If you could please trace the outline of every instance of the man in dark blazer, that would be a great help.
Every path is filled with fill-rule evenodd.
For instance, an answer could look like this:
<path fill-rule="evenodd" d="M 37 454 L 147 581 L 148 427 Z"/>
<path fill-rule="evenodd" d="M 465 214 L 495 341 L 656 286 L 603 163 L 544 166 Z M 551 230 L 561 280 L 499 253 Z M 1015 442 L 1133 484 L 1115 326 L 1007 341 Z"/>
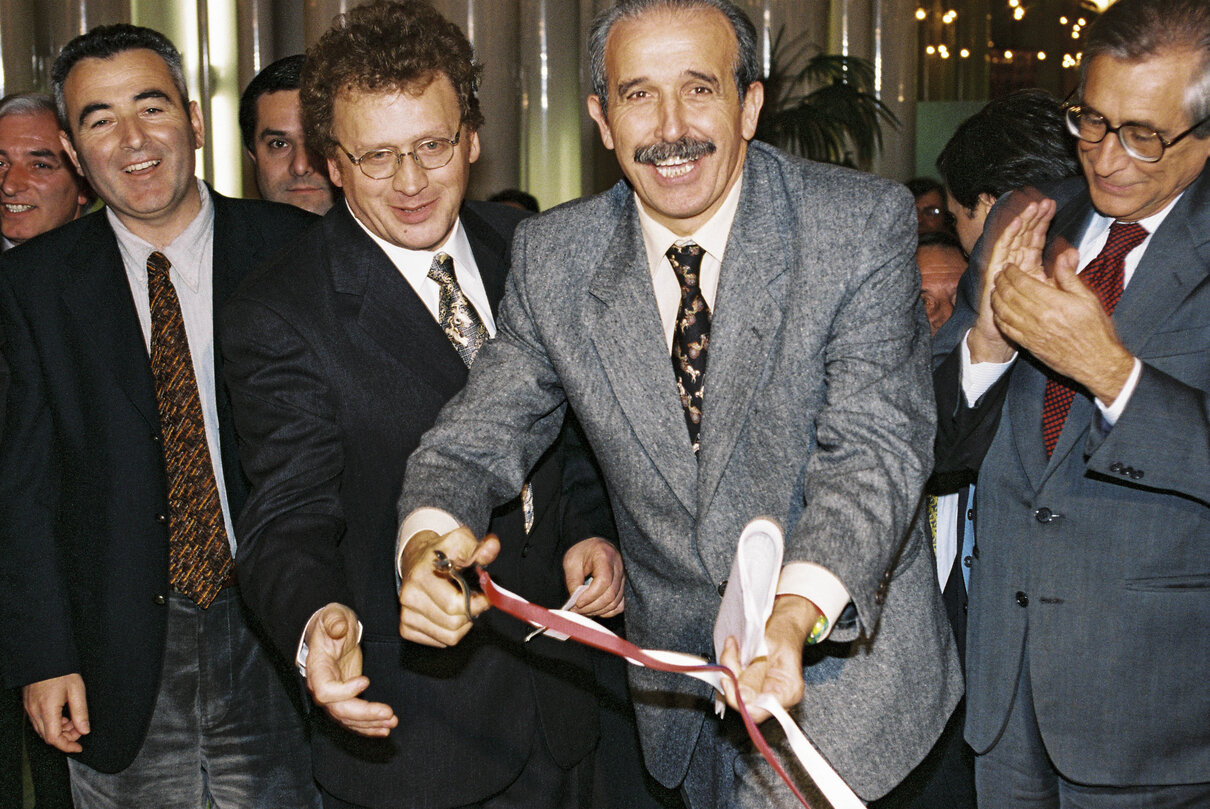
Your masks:
<path fill-rule="evenodd" d="M 200 112 L 187 98 L 179 54 L 167 39 L 149 28 L 101 26 L 67 44 L 52 70 L 66 152 L 108 207 L 8 251 L 0 261 L 0 314 L 11 377 L 0 465 L 0 618 L 4 636 L 0 664 L 7 685 L 20 686 L 34 727 L 45 740 L 68 753 L 76 805 L 107 807 L 186 805 L 312 807 L 319 799 L 299 751 L 306 748 L 302 720 L 276 664 L 246 621 L 230 571 L 231 521 L 244 497 L 228 403 L 213 346 L 214 312 L 248 270 L 298 233 L 313 217 L 283 206 L 227 200 L 194 178 L 194 150 L 203 142 Z M 186 556 L 200 548 L 207 562 L 191 563 Z"/>
<path fill-rule="evenodd" d="M 460 397 L 449 405 L 410 461 L 401 506 L 404 635 L 449 644 L 467 622 L 428 574 L 434 547 L 460 561 L 485 561 L 501 543 L 476 544 L 489 512 L 558 433 L 558 418 L 569 404 L 580 419 L 610 490 L 627 570 L 627 632 L 638 645 L 712 655 L 711 632 L 742 528 L 755 516 L 772 516 L 786 529 L 786 562 L 766 634 L 770 654 L 742 670 L 744 686 L 787 705 L 815 744 L 863 799 L 875 799 L 890 790 L 929 750 L 962 692 L 958 667 L 923 535 L 909 530 L 931 462 L 932 402 L 928 384 L 928 326 L 920 306 L 912 200 L 902 187 L 857 172 L 802 161 L 751 140 L 763 98 L 754 29 L 744 13 L 726 1 L 629 0 L 599 16 L 589 37 L 594 88 L 588 108 L 629 181 L 604 194 L 551 211 L 519 225 L 498 339 L 486 348 Z M 715 720 L 709 689 L 688 678 L 632 668 L 631 680 L 648 769 L 663 784 L 680 788 L 693 808 L 790 806 L 794 799 L 752 752 L 734 718 Z M 740 669 L 734 647 L 721 660 Z M 692 362 L 705 344 L 705 370 Z M 709 313 L 708 333 L 696 331 Z"/>
<path fill-rule="evenodd" d="M 327 807 L 584 807 L 598 729 L 587 651 L 542 637 L 524 642 L 528 627 L 501 614 L 484 616 L 458 648 L 438 651 L 399 638 L 397 588 L 392 568 L 398 489 L 410 454 L 445 402 L 462 389 L 472 357 L 462 326 L 475 317 L 490 334 L 504 287 L 509 241 L 521 213 L 507 207 L 463 201 L 470 165 L 479 155 L 478 69 L 465 36 L 424 1 L 365 5 L 342 16 L 308 53 L 301 94 L 309 139 L 323 155 L 345 198 L 287 252 L 248 279 L 232 299 L 225 314 L 223 350 L 244 463 L 253 487 L 240 524 L 239 572 L 245 595 L 284 653 L 298 657 L 313 699 L 322 708 L 313 738 L 314 769 Z M 621 607 L 620 556 L 605 539 L 585 539 L 612 529 L 588 516 L 604 503 L 599 482 L 574 503 L 562 495 L 564 486 L 579 485 L 589 462 L 563 442 L 550 453 L 493 517 L 492 530 L 507 538 L 512 552 L 496 560 L 491 570 L 507 587 L 556 607 L 588 576 L 595 578 L 578 607 L 589 614 L 611 614 Z M 444 288 L 429 271 L 451 260 L 456 283 Z M 393 65 L 385 86 L 376 70 Z"/>
<path fill-rule="evenodd" d="M 1062 206 L 1046 199 L 1027 204 L 992 247 L 971 327 L 936 372 L 940 424 L 937 461 L 950 469 L 979 469 L 967 650 L 968 714 L 966 737 L 976 752 L 976 781 L 980 805 L 1011 807 L 1203 806 L 1210 802 L 1210 656 L 1199 628 L 1210 622 L 1210 488 L 1206 403 L 1210 388 L 1210 134 L 1206 78 L 1210 57 L 1210 7 L 1197 0 L 1119 0 L 1086 34 L 1078 99 L 1066 112 L 1085 177 L 1061 189 Z"/>

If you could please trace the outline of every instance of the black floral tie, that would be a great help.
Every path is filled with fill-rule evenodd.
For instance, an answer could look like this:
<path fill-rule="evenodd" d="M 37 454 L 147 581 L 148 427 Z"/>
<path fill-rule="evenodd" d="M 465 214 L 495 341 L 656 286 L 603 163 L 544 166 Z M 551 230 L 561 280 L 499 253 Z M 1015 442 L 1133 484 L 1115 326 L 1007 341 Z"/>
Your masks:
<path fill-rule="evenodd" d="M 683 245 L 673 245 L 666 254 L 681 286 L 680 306 L 672 338 L 672 362 L 692 446 L 695 453 L 699 450 L 699 438 L 704 392 L 704 376 L 706 367 L 711 315 L 700 288 L 700 269 L 704 251 L 695 243 L 690 242 Z"/>

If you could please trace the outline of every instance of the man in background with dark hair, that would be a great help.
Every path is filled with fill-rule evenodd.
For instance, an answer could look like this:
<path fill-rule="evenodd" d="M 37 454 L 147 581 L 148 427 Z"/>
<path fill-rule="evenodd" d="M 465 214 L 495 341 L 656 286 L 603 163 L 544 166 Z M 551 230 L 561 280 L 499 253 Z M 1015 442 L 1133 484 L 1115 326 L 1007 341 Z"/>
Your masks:
<path fill-rule="evenodd" d="M 1210 805 L 1210 650 L 1200 629 L 1210 624 L 1210 455 L 1210 373 L 1210 6 L 1202 0 L 1118 0 L 1085 34 L 1079 91 L 1065 112 L 1084 177 L 1068 181 L 1055 197 L 1030 199 L 994 241 L 981 279 L 973 323 L 935 373 L 939 420 L 937 461 L 939 473 L 977 472 L 977 543 L 970 572 L 966 738 L 976 752 L 976 783 L 981 805 L 997 807 L 1189 807 Z"/>
<path fill-rule="evenodd" d="M 164 36 L 145 27 L 103 25 L 68 42 L 51 69 L 63 148 L 107 206 L 0 256 L 0 315 L 11 378 L 0 460 L 0 670 L 8 686 L 21 686 L 32 725 L 45 740 L 69 754 L 73 796 L 80 809 L 211 805 L 278 809 L 317 806 L 302 721 L 278 666 L 248 622 L 232 572 L 233 522 L 245 495 L 220 361 L 214 349 L 216 311 L 248 269 L 294 238 L 314 217 L 285 206 L 223 198 L 193 176 L 204 129 L 198 105 L 189 101 L 178 51 Z"/>
<path fill-rule="evenodd" d="M 399 637 L 397 587 L 391 564 L 398 490 L 409 456 L 444 404 L 461 389 L 483 343 L 496 333 L 496 312 L 505 284 L 512 230 L 524 214 L 510 207 L 464 200 L 470 169 L 480 154 L 479 68 L 465 34 L 424 1 L 368 3 L 342 15 L 308 52 L 300 92 L 308 140 L 321 150 L 343 199 L 291 249 L 248 279 L 228 305 L 222 346 L 244 464 L 253 487 L 240 522 L 239 576 L 246 597 L 283 653 L 296 658 L 315 706 L 312 743 L 315 774 L 328 809 L 462 806 L 579 809 L 589 803 L 598 721 L 588 650 L 541 636 L 525 641 L 528 627 L 500 613 L 484 616 L 457 649 L 433 650 Z M 577 597 L 577 612 L 608 616 L 622 609 L 621 556 L 603 537 L 613 533 L 599 481 L 585 456 L 562 442 L 538 464 L 494 517 L 492 527 L 511 547 L 490 569 L 506 586 L 556 608 L 591 575 L 594 581 Z"/>
<path fill-rule="evenodd" d="M 964 250 L 970 254 L 983 230 L 983 224 L 994 203 L 1008 191 L 1077 175 L 1079 171 L 1074 140 L 1067 130 L 1060 101 L 1043 89 L 1024 89 L 992 101 L 960 125 L 937 158 L 937 167 L 945 184 L 946 204 L 956 220 L 956 229 Z"/>
<path fill-rule="evenodd" d="M 289 204 L 322 215 L 332 207 L 335 193 L 322 158 L 307 147 L 302 124 L 298 90 L 305 55 L 299 54 L 280 59 L 263 69 L 246 87 L 240 99 L 239 120 L 243 144 L 254 167 L 258 189 L 263 199 Z"/>

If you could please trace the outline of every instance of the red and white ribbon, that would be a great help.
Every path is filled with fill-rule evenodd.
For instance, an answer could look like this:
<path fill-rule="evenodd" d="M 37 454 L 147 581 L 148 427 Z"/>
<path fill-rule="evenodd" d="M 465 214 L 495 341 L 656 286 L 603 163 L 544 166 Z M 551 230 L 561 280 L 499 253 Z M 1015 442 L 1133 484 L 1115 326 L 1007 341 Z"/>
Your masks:
<path fill-rule="evenodd" d="M 619 637 L 592 620 L 576 613 L 550 609 L 534 604 L 495 584 L 486 571 L 480 568 L 478 574 L 481 589 L 493 607 L 536 627 L 547 627 L 578 642 L 624 658 L 631 664 L 668 672 L 682 673 L 706 682 L 721 693 L 723 679 L 729 679 L 733 684 L 740 716 L 752 742 L 804 807 L 812 808 L 784 768 L 752 719 L 741 695 L 736 675 L 724 666 L 710 663 L 695 655 L 665 650 L 645 650 Z M 783 728 L 792 751 L 823 796 L 837 809 L 863 809 L 865 805 L 806 738 L 797 724 L 775 700 L 765 694 L 754 703 L 770 712 Z"/>

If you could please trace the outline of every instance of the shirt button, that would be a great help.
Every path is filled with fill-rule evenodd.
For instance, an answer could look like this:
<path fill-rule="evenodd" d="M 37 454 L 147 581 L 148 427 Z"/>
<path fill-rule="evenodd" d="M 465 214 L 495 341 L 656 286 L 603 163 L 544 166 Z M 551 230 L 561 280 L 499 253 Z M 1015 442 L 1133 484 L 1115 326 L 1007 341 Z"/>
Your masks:
<path fill-rule="evenodd" d="M 1019 590 L 1015 595 L 1015 600 L 1018 606 L 1023 607 L 1027 607 L 1029 600 L 1027 594 Z"/>
<path fill-rule="evenodd" d="M 964 566 L 968 568 L 972 567 L 973 561 L 971 555 L 964 556 L 963 562 Z"/>

